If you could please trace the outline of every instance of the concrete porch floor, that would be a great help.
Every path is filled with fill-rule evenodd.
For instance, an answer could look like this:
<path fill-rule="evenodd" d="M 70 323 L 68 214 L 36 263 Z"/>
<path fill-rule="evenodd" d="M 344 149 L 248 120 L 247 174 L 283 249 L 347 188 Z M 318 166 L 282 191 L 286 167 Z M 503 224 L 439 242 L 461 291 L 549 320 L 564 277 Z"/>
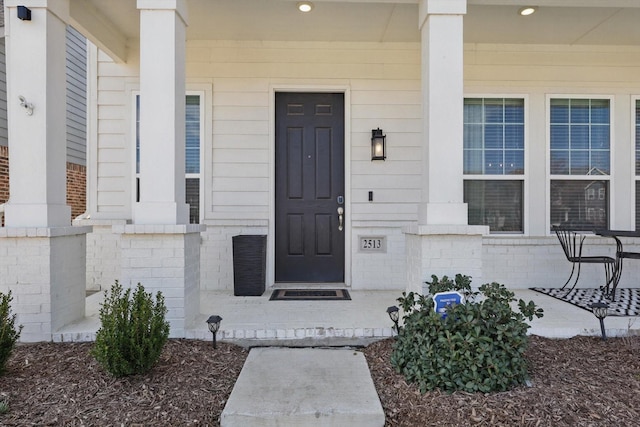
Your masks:
<path fill-rule="evenodd" d="M 248 346 L 324 346 L 365 345 L 376 340 L 392 336 L 391 322 L 386 313 L 386 307 L 397 304 L 396 300 L 402 293 L 395 291 L 350 291 L 351 301 L 268 301 L 272 291 L 267 289 L 261 297 L 236 297 L 230 292 L 200 291 L 200 312 L 186 329 L 186 339 L 212 340 L 212 336 L 207 327 L 206 320 L 211 314 L 219 314 L 223 319 L 216 339 Z M 600 336 L 599 323 L 592 313 L 556 299 L 530 290 L 514 290 L 517 299 L 532 300 L 545 311 L 542 319 L 533 319 L 528 333 L 553 338 L 566 338 L 578 335 Z M 97 293 L 86 298 L 86 318 L 67 326 L 53 334 L 53 341 L 93 341 L 100 326 L 99 311 L 103 293 Z M 640 333 L 640 317 L 618 317 L 610 316 L 605 319 L 605 325 L 608 336 L 620 336 Z"/>

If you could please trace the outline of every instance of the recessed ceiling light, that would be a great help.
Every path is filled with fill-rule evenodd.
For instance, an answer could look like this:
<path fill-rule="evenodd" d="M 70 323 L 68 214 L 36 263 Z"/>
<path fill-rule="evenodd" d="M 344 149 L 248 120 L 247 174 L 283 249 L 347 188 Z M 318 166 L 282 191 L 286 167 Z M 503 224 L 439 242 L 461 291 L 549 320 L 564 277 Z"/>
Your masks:
<path fill-rule="evenodd" d="M 310 12 L 313 8 L 314 7 L 313 3 L 309 2 L 298 2 L 297 5 L 298 10 L 305 13 Z"/>
<path fill-rule="evenodd" d="M 522 16 L 527 16 L 531 15 L 537 11 L 537 7 L 533 6 L 527 6 L 520 9 L 519 10 L 519 14 Z"/>

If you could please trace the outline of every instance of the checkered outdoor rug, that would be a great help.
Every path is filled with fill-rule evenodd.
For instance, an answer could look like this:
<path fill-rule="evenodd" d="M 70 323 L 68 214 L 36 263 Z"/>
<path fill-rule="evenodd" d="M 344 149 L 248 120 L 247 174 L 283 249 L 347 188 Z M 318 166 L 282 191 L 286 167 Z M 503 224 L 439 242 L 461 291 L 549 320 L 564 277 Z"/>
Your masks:
<path fill-rule="evenodd" d="M 604 301 L 609 303 L 609 316 L 640 316 L 640 289 L 617 288 L 614 302 L 605 299 L 603 293 L 600 289 L 582 288 L 577 288 L 568 292 L 568 289 L 534 287 L 530 289 L 550 296 L 591 312 L 590 304 L 597 302 Z"/>

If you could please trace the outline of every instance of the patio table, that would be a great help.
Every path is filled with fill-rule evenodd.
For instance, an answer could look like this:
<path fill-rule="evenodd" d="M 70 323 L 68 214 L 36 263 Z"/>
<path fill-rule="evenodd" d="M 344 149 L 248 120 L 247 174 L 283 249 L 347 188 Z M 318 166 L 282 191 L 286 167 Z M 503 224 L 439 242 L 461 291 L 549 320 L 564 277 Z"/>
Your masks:
<path fill-rule="evenodd" d="M 622 230 L 596 229 L 598 230 L 594 230 L 594 234 L 605 237 L 612 237 L 616 242 L 616 262 L 611 280 L 605 286 L 604 290 L 607 297 L 614 301 L 615 299 L 615 292 L 618 284 L 621 277 L 623 265 L 623 259 L 640 259 L 640 252 L 625 251 L 620 238 L 640 238 L 640 231 Z"/>

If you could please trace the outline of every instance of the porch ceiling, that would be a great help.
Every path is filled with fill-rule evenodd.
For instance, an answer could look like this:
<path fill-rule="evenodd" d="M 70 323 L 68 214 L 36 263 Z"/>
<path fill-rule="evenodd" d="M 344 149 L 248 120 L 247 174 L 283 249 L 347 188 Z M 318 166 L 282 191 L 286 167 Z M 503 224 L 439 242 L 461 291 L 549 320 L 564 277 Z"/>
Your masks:
<path fill-rule="evenodd" d="M 418 0 L 314 0 L 315 8 L 311 13 L 303 14 L 296 10 L 296 0 L 187 0 L 189 17 L 187 37 L 192 40 L 203 39 L 277 41 L 353 41 L 376 42 L 416 42 L 420 40 L 418 25 Z M 468 43 L 626 45 L 640 45 L 640 3 L 636 0 L 507 0 L 468 0 L 468 9 L 464 19 L 464 41 Z M 139 35 L 139 13 L 134 0 L 72 0 L 71 12 L 73 23 L 94 42 L 112 52 L 121 52 L 128 46 L 136 46 Z M 517 10 L 528 2 L 538 5 L 539 9 L 533 16 L 520 17 Z"/>

